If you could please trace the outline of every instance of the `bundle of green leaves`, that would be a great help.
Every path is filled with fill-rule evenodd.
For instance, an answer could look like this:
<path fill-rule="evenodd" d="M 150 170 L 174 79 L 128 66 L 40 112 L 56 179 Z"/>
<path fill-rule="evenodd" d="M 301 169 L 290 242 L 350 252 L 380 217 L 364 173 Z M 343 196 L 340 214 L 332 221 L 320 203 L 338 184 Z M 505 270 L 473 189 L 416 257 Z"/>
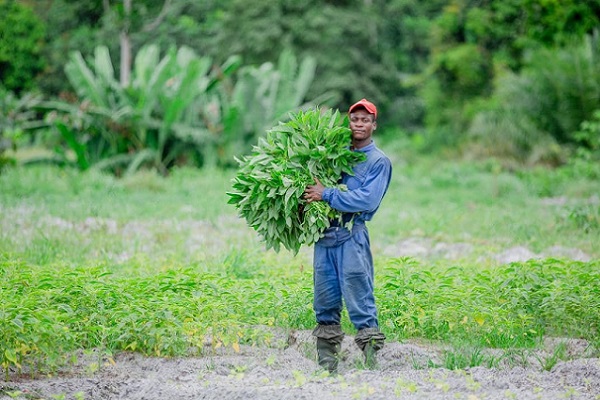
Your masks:
<path fill-rule="evenodd" d="M 272 248 L 278 252 L 282 246 L 296 254 L 302 245 L 312 245 L 320 238 L 324 230 L 329 227 L 331 219 L 341 218 L 341 214 L 332 208 L 325 202 L 316 202 L 306 203 L 302 196 L 306 186 L 314 183 L 316 177 L 327 187 L 333 187 L 337 185 L 342 173 L 352 174 L 352 167 L 364 159 L 364 154 L 350 150 L 351 133 L 339 111 L 315 109 L 290 114 L 290 120 L 285 123 L 281 122 L 266 133 L 266 137 L 260 139 L 250 155 L 237 160 L 241 167 L 233 181 L 233 192 L 229 193 L 229 204 L 234 204 L 242 218 L 262 236 L 268 249 Z"/>

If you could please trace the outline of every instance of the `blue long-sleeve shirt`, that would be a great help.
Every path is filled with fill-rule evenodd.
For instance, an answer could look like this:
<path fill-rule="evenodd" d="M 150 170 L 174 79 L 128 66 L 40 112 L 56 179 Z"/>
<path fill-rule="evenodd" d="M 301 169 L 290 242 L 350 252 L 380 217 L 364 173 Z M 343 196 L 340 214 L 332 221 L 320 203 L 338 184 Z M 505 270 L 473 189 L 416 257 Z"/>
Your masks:
<path fill-rule="evenodd" d="M 322 199 L 328 203 L 332 208 L 344 213 L 355 213 L 354 222 L 371 220 L 378 208 L 389 186 L 392 172 L 392 167 L 391 162 L 388 157 L 372 143 L 360 149 L 355 150 L 366 154 L 366 160 L 356 165 L 353 169 L 354 175 L 343 174 L 341 183 L 347 185 L 347 192 L 338 188 L 326 188 L 322 195 Z"/>

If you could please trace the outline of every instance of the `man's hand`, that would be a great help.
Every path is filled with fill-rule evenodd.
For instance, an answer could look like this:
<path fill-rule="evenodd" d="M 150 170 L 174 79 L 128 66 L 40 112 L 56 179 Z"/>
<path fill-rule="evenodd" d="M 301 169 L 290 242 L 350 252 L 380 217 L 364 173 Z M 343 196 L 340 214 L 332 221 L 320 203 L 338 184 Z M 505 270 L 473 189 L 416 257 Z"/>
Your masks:
<path fill-rule="evenodd" d="M 321 201 L 323 192 L 325 190 L 325 186 L 315 177 L 314 180 L 316 184 L 307 186 L 304 192 L 304 199 L 309 203 L 313 201 Z"/>

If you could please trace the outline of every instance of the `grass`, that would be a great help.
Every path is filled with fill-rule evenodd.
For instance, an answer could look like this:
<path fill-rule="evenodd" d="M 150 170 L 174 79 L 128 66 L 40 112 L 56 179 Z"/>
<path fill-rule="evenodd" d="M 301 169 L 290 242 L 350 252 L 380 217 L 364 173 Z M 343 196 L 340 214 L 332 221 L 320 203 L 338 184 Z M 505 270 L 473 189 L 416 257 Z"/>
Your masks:
<path fill-rule="evenodd" d="M 315 325 L 312 310 L 312 278 L 310 249 L 304 249 L 295 257 L 286 252 L 265 251 L 262 243 L 225 202 L 234 171 L 176 170 L 168 179 L 144 172 L 123 181 L 94 172 L 84 173 L 47 167 L 6 169 L 0 177 L 0 365 L 8 377 L 9 370 L 50 371 L 69 361 L 74 350 L 95 349 L 108 354 L 126 350 L 161 356 L 203 354 L 224 347 L 236 352 L 240 344 L 279 345 L 270 329 L 310 329 Z M 535 347 L 545 335 L 585 338 L 598 345 L 600 293 L 600 232 L 594 195 L 600 192 L 600 183 L 571 176 L 568 171 L 506 171 L 492 163 L 421 161 L 409 165 L 396 155 L 392 187 L 375 219 L 370 225 L 376 265 L 376 293 L 382 329 L 392 341 L 416 338 L 449 342 L 453 349 L 446 352 L 442 363 L 449 368 L 494 364 L 480 349 L 489 347 L 507 349 Z M 473 250 L 456 259 L 431 256 L 415 257 L 386 257 L 381 250 L 408 238 L 425 238 L 442 243 L 468 243 Z M 501 265 L 488 255 L 519 244 L 537 252 L 558 245 L 577 248 L 592 257 L 590 262 L 548 258 Z M 563 357 L 560 349 L 542 362 L 547 369 Z M 352 332 L 347 316 L 343 328 Z"/>
<path fill-rule="evenodd" d="M 398 237 L 431 237 L 450 242 L 486 242 L 491 248 L 524 245 L 537 252 L 558 244 L 565 244 L 564 236 L 569 236 L 568 244 L 598 256 L 597 240 L 600 236 L 598 229 L 586 231 L 573 213 L 574 209 L 598 208 L 599 183 L 588 179 L 572 177 L 560 171 L 522 171 L 515 173 L 500 169 L 493 164 L 452 163 L 430 161 L 396 168 L 393 184 L 393 190 L 386 198 L 377 217 L 379 240 L 388 243 Z M 593 216 L 589 209 L 586 215 Z M 598 223 L 597 212 L 594 220 Z"/>

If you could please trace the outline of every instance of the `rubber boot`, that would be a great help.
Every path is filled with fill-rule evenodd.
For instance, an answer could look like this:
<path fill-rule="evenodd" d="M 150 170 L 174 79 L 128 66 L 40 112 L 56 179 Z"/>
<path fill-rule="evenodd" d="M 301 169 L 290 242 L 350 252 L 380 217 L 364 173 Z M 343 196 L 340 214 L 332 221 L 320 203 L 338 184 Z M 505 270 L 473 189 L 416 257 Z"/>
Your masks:
<path fill-rule="evenodd" d="M 317 348 L 318 364 L 327 371 L 332 374 L 336 374 L 338 369 L 342 340 L 343 342 L 344 335 L 340 325 L 319 325 L 314 329 L 313 334 L 317 339 Z"/>
<path fill-rule="evenodd" d="M 355 338 L 355 342 L 364 354 L 364 364 L 367 369 L 375 369 L 378 367 L 377 356 L 377 351 L 384 347 L 385 335 L 376 327 L 374 328 L 366 328 L 359 330 Z"/>
<path fill-rule="evenodd" d="M 317 344 L 318 364 L 327 371 L 332 374 L 336 374 L 338 369 L 339 361 L 339 356 L 341 349 L 341 343 L 336 343 L 330 340 L 321 338 L 317 338 Z"/>

